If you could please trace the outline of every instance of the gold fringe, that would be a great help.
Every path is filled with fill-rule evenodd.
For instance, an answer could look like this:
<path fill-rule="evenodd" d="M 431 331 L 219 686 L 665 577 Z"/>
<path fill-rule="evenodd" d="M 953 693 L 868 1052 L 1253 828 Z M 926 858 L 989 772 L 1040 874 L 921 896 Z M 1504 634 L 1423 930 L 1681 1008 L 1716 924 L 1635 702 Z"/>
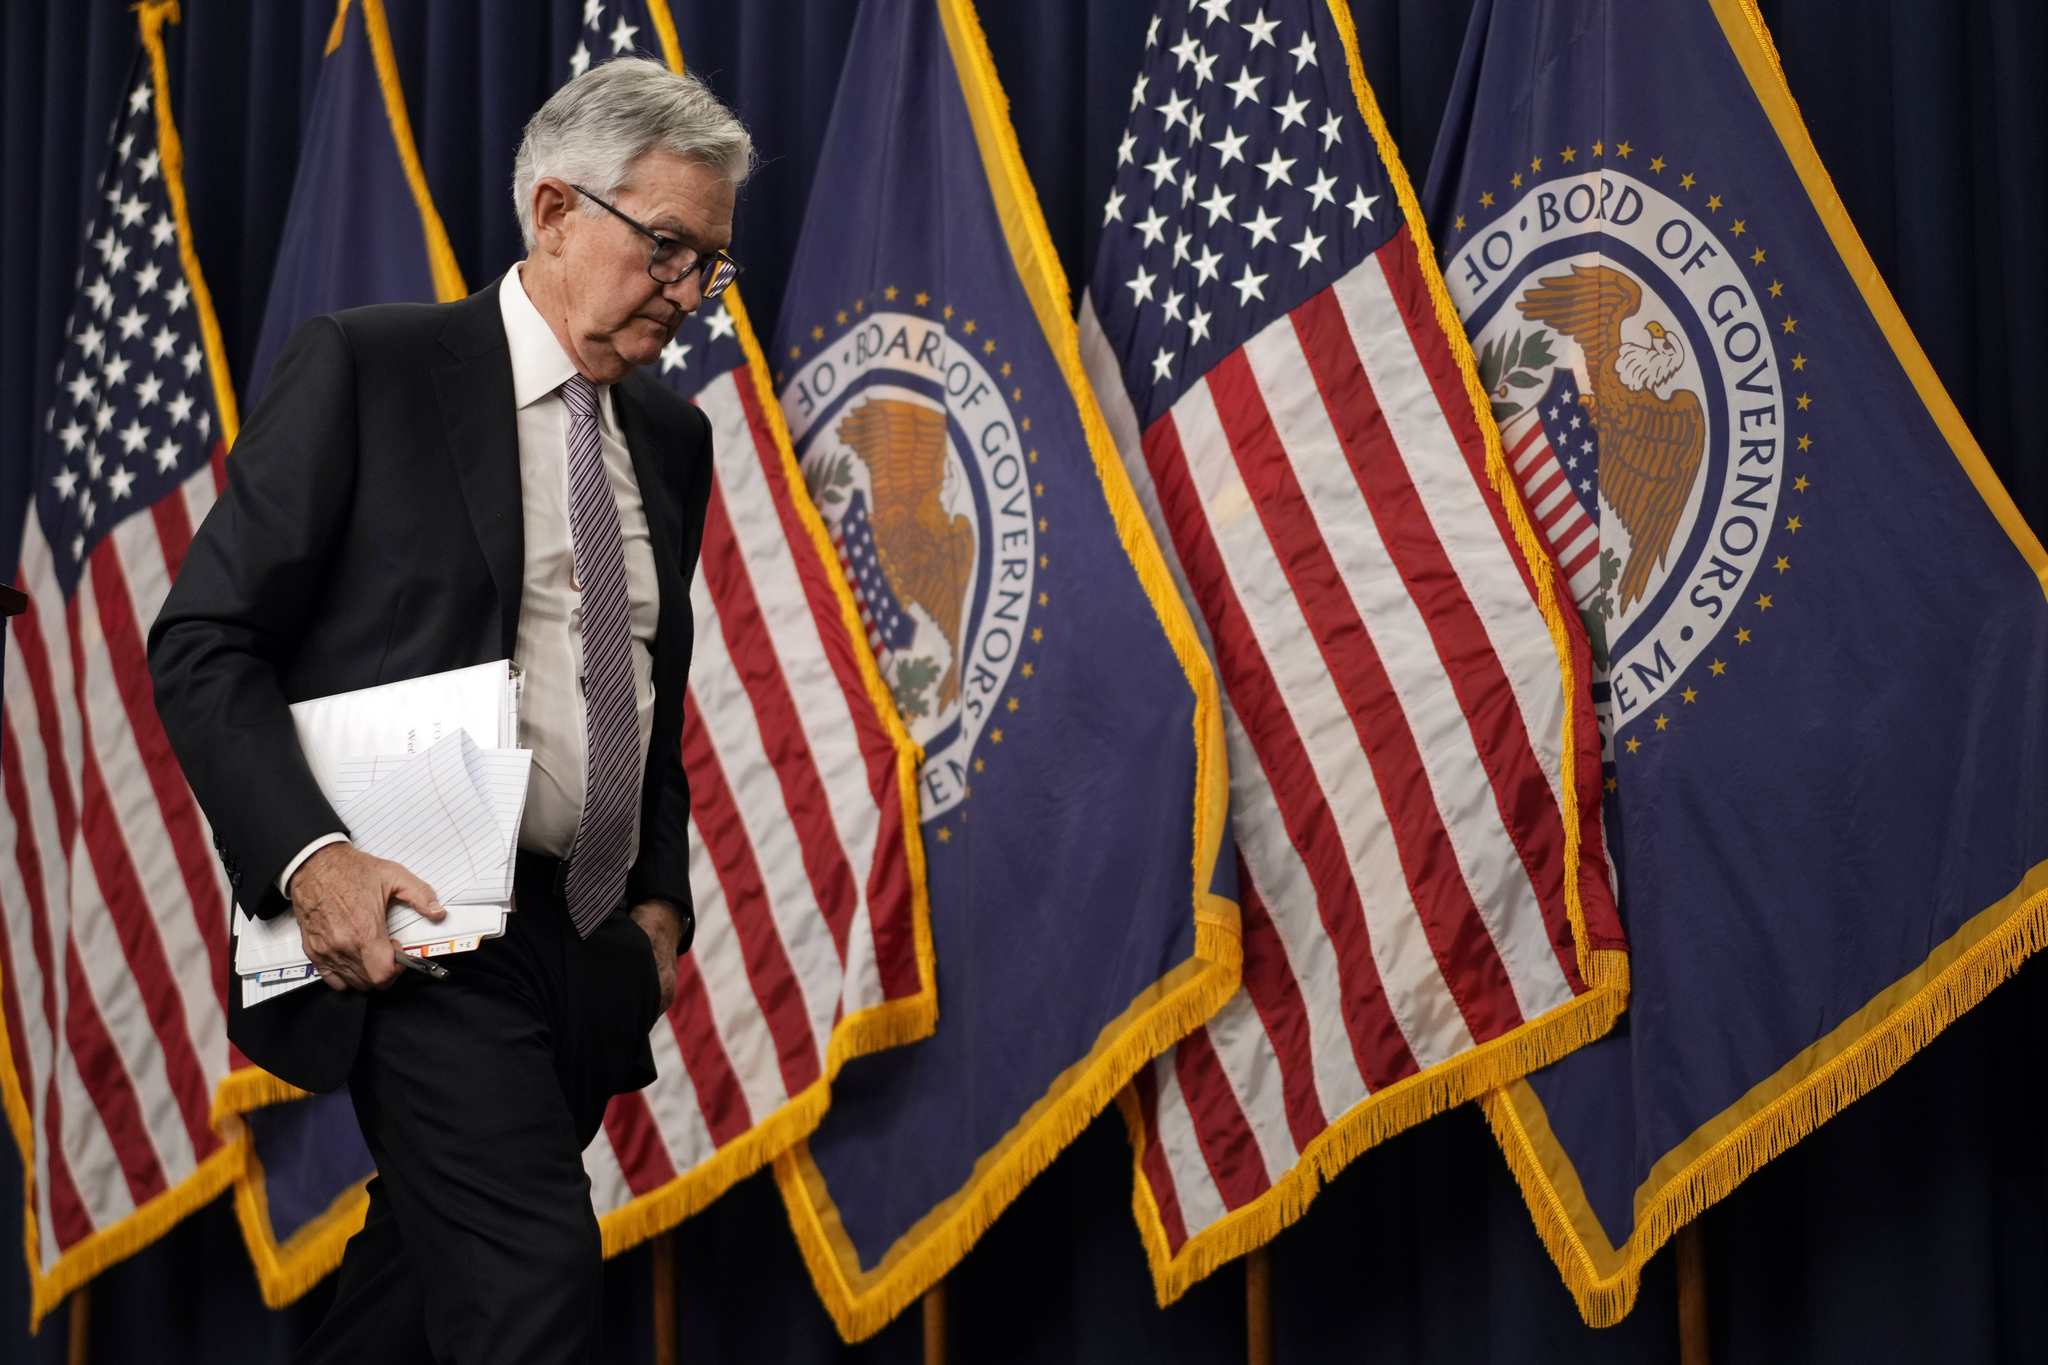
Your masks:
<path fill-rule="evenodd" d="M 218 1084 L 212 1106 L 212 1121 L 218 1128 L 226 1119 L 266 1106 L 306 1098 L 312 1094 L 252 1065 L 234 1070 Z"/>
<path fill-rule="evenodd" d="M 1194 969 L 1158 1001 L 1108 1025 L 1093 1052 L 1061 1076 L 996 1149 L 980 1158 L 967 1185 L 899 1240 L 877 1270 L 865 1273 L 804 1143 L 777 1155 L 775 1172 L 801 1252 L 822 1300 L 846 1342 L 858 1342 L 876 1333 L 954 1267 L 1009 1204 L 1084 1129 L 1141 1067 L 1210 1017 L 1236 990 L 1241 948 L 1236 929 L 1205 923 L 1197 925 L 1196 957 L 1184 966 Z"/>
<path fill-rule="evenodd" d="M 339 1265 L 346 1242 L 363 1226 L 368 1204 L 367 1178 L 344 1189 L 325 1210 L 299 1228 L 282 1244 L 276 1241 L 268 1207 L 266 1171 L 250 1143 L 243 1170 L 235 1179 L 235 1208 L 266 1307 L 281 1309 L 299 1298 Z"/>
<path fill-rule="evenodd" d="M 393 140 L 419 214 L 437 300 L 443 302 L 458 300 L 468 295 L 445 228 L 434 204 L 412 131 L 382 0 L 362 0 L 362 15 Z M 339 0 L 326 51 L 329 56 L 338 48 L 345 31 L 345 17 L 350 0 Z"/>
<path fill-rule="evenodd" d="M 1564 835 L 1564 891 L 1581 978 L 1592 988 L 1619 986 L 1625 992 L 1626 977 L 1611 979 L 1599 975 L 1614 962 L 1625 963 L 1625 954 L 1594 950 L 1588 939 L 1582 899 L 1578 756 L 1575 739 L 1576 703 L 1579 687 L 1567 623 L 1559 602 L 1552 561 L 1532 525 L 1521 491 L 1508 470 L 1499 432 L 1461 319 L 1444 284 L 1424 217 L 1395 145 L 1364 72 L 1354 24 L 1346 0 L 1329 0 L 1330 11 L 1344 43 L 1354 93 L 1401 206 L 1438 321 L 1459 368 L 1476 423 L 1483 437 L 1489 481 L 1507 513 L 1522 558 L 1536 587 L 1537 599 L 1559 663 L 1564 704 L 1561 736 L 1563 769 L 1559 786 Z"/>
<path fill-rule="evenodd" d="M 1620 1254 L 1619 1266 L 1603 1275 L 1547 1168 L 1547 1162 L 1508 1092 L 1499 1089 L 1483 1098 L 1483 1108 L 1529 1206 L 1537 1230 L 1589 1325 L 1600 1328 L 1618 1323 L 1634 1307 L 1642 1268 L 1675 1232 L 1731 1192 L 1752 1173 L 1885 1080 L 1959 1016 L 1979 1003 L 2048 940 L 2048 889 L 2029 896 L 2010 916 L 1871 1030 L 1726 1135 L 1652 1193 L 1637 1195 L 1634 1227 Z M 1553 1158 L 1569 1168 L 1569 1159 L 1559 1151 Z"/>
<path fill-rule="evenodd" d="M 1626 953 L 1602 951 L 1604 972 L 1620 985 L 1595 988 L 1539 1018 L 1362 1100 L 1312 1140 L 1293 1167 L 1262 1196 L 1188 1238 L 1177 1254 L 1169 1249 L 1162 1217 L 1141 1163 L 1148 1136 L 1134 1091 L 1127 1087 L 1118 1097 L 1133 1147 L 1133 1211 L 1147 1252 L 1160 1305 L 1165 1307 L 1222 1265 L 1264 1245 L 1303 1214 L 1325 1184 L 1362 1152 L 1448 1109 L 1554 1061 L 1609 1031 L 1626 1005 L 1628 964 Z"/>

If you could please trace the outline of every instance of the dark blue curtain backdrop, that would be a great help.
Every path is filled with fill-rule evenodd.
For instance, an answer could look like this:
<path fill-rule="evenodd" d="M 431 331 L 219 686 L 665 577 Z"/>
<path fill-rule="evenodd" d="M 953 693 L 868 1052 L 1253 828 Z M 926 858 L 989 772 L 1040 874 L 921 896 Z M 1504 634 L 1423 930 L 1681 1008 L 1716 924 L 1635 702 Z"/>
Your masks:
<path fill-rule="evenodd" d="M 1704 1218 L 1714 1359 L 1734 1362 L 2048 1360 L 2048 1061 L 2048 965 L 2032 964 L 1885 1085 L 1750 1181 Z M 2048 531 L 2048 448 L 2034 404 L 2048 345 L 2048 8 L 2037 0 L 1763 0 L 1792 87 L 1845 202 L 1928 353 L 2029 520 Z M 1581 1326 L 1477 1112 L 1466 1107 L 1385 1145 L 1356 1162 L 1273 1247 L 1279 1357 L 1285 1362 L 1675 1361 L 1674 1285 L 1668 1255 L 1652 1264 L 1636 1314 L 1606 1333 Z M 124 0 L 0 0 L 0 563 L 16 555 L 33 439 L 48 397 L 84 216 L 136 32 Z M 950 1280 L 953 1359 L 974 1362 L 1235 1362 L 1244 1359 L 1243 1276 L 1228 1267 L 1167 1312 L 1156 1309 L 1130 1214 L 1129 1154 L 1114 1114 L 1099 1122 L 1005 1215 Z M 254 346 L 333 0 L 185 0 L 183 23 L 166 30 L 196 238 L 238 379 Z M 510 265 L 518 246 L 505 183 L 521 124 L 554 83 L 546 8 L 530 0 L 386 0 L 422 158 L 466 279 L 473 287 Z M 740 204 L 737 246 L 758 331 L 771 334 L 857 0 L 671 0 L 687 60 L 733 102 L 756 133 L 764 165 Z M 1143 0 L 1016 0 L 982 7 L 1021 143 L 1070 281 L 1084 280 L 1150 5 Z M 693 1361 L 915 1362 L 921 1351 L 915 1312 L 860 1349 L 841 1347 L 809 1287 L 770 1181 L 758 1176 L 680 1230 L 677 1279 L 683 1355 Z M 93 1359 L 99 1362 L 284 1362 L 326 1306 L 325 1286 L 281 1314 L 264 1310 L 225 1199 L 94 1284 Z M 1466 0 L 1352 0 L 1368 71 L 1409 166 L 1426 168 L 1464 31 Z M 63 1360 L 65 1310 L 30 1339 L 16 1239 L 21 1184 L 12 1142 L 0 1137 L 0 1362 Z M 649 1266 L 644 1249 L 614 1261 L 607 1284 L 611 1360 L 649 1358 Z"/>

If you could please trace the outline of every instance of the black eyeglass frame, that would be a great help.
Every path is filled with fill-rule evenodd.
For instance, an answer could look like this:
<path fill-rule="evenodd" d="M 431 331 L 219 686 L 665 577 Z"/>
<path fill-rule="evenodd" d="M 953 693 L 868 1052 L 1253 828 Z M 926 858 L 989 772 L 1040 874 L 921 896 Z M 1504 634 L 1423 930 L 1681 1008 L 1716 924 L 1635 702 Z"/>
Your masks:
<path fill-rule="evenodd" d="M 609 203 L 573 182 L 570 187 L 656 243 L 647 263 L 647 273 L 659 283 L 666 285 L 680 282 L 694 271 L 703 272 L 699 296 L 706 301 L 717 297 L 730 287 L 744 267 L 721 248 L 705 255 L 678 239 L 656 231 L 625 214 Z M 657 272 L 657 263 L 664 250 L 671 246 L 686 254 L 687 262 L 670 277 Z"/>

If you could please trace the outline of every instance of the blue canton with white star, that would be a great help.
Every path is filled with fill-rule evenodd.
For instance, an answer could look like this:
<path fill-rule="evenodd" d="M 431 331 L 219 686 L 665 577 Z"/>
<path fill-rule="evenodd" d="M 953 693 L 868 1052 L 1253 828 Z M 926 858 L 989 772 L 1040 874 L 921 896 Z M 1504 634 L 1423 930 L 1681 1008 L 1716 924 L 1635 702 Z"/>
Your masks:
<path fill-rule="evenodd" d="M 1545 435 L 1569 481 L 1571 489 L 1595 524 L 1599 522 L 1598 497 L 1598 432 L 1580 403 L 1576 377 L 1570 369 L 1559 366 L 1540 406 L 1540 418 Z"/>
<path fill-rule="evenodd" d="M 1148 425 L 1221 358 L 1366 259 L 1401 227 L 1402 213 L 1358 105 L 1343 44 L 1326 7 L 1303 0 L 1254 5 L 1242 0 L 1165 0 L 1151 24 L 1111 195 L 1103 209 L 1104 234 L 1091 289 L 1093 305 L 1121 365 L 1141 425 Z"/>
<path fill-rule="evenodd" d="M 145 61 L 138 57 L 113 138 L 75 284 L 78 293 L 55 378 L 58 390 L 46 414 L 36 477 L 36 511 L 64 593 L 68 598 L 95 546 L 126 518 L 147 509 L 208 463 L 220 430 L 193 291 L 184 274 L 158 140 L 154 93 Z"/>

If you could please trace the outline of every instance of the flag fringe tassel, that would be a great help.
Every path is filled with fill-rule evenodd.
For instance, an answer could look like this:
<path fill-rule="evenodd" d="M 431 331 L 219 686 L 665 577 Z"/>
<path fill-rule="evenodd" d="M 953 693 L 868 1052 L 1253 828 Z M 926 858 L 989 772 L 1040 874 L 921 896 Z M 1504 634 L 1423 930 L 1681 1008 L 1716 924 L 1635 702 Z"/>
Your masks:
<path fill-rule="evenodd" d="M 234 1181 L 236 1215 L 256 1273 L 263 1303 L 274 1311 L 293 1303 L 339 1265 L 346 1242 L 363 1226 L 368 1206 L 367 1177 L 345 1188 L 322 1212 L 300 1227 L 283 1244 L 276 1241 L 268 1207 L 266 1173 L 251 1143 L 244 1166 Z"/>
<path fill-rule="evenodd" d="M 1364 1151 L 1454 1106 L 1479 1097 L 1606 1034 L 1625 1008 L 1628 994 L 1628 958 L 1624 952 L 1598 953 L 1595 962 L 1608 984 L 1593 989 L 1542 1017 L 1363 1099 L 1310 1142 L 1293 1167 L 1260 1196 L 1187 1239 L 1177 1253 L 1169 1247 L 1162 1217 L 1141 1161 L 1150 1137 L 1134 1094 L 1128 1088 L 1118 1096 L 1133 1148 L 1133 1212 L 1145 1246 L 1160 1306 L 1164 1308 L 1223 1265 L 1261 1247 L 1302 1216 L 1324 1186 Z"/>
<path fill-rule="evenodd" d="M 1721 1139 L 1638 1208 L 1634 1227 L 1617 1270 L 1601 1276 L 1512 1101 L 1500 1090 L 1486 1096 L 1481 1104 L 1530 1210 L 1537 1230 L 1589 1326 L 1608 1327 L 1620 1322 L 1634 1307 L 1643 1267 L 1677 1231 L 1734 1190 L 1751 1174 L 1887 1079 L 1948 1026 L 2011 976 L 2026 958 L 2048 943 L 2048 890 L 2029 897 L 2017 911 L 1873 1029 Z"/>
<path fill-rule="evenodd" d="M 1201 921 L 1197 926 L 1196 956 L 1204 967 L 1127 1026 L 1042 1113 L 1019 1126 L 1027 1130 L 984 1170 L 980 1170 L 946 1217 L 866 1287 L 854 1288 L 807 1178 L 808 1154 L 793 1148 L 776 1157 L 775 1170 L 801 1253 L 827 1309 L 847 1343 L 862 1341 L 878 1332 L 957 1264 L 1010 1203 L 1056 1158 L 1121 1091 L 1135 1072 L 1211 1016 L 1237 989 L 1242 947 L 1235 927 Z"/>

